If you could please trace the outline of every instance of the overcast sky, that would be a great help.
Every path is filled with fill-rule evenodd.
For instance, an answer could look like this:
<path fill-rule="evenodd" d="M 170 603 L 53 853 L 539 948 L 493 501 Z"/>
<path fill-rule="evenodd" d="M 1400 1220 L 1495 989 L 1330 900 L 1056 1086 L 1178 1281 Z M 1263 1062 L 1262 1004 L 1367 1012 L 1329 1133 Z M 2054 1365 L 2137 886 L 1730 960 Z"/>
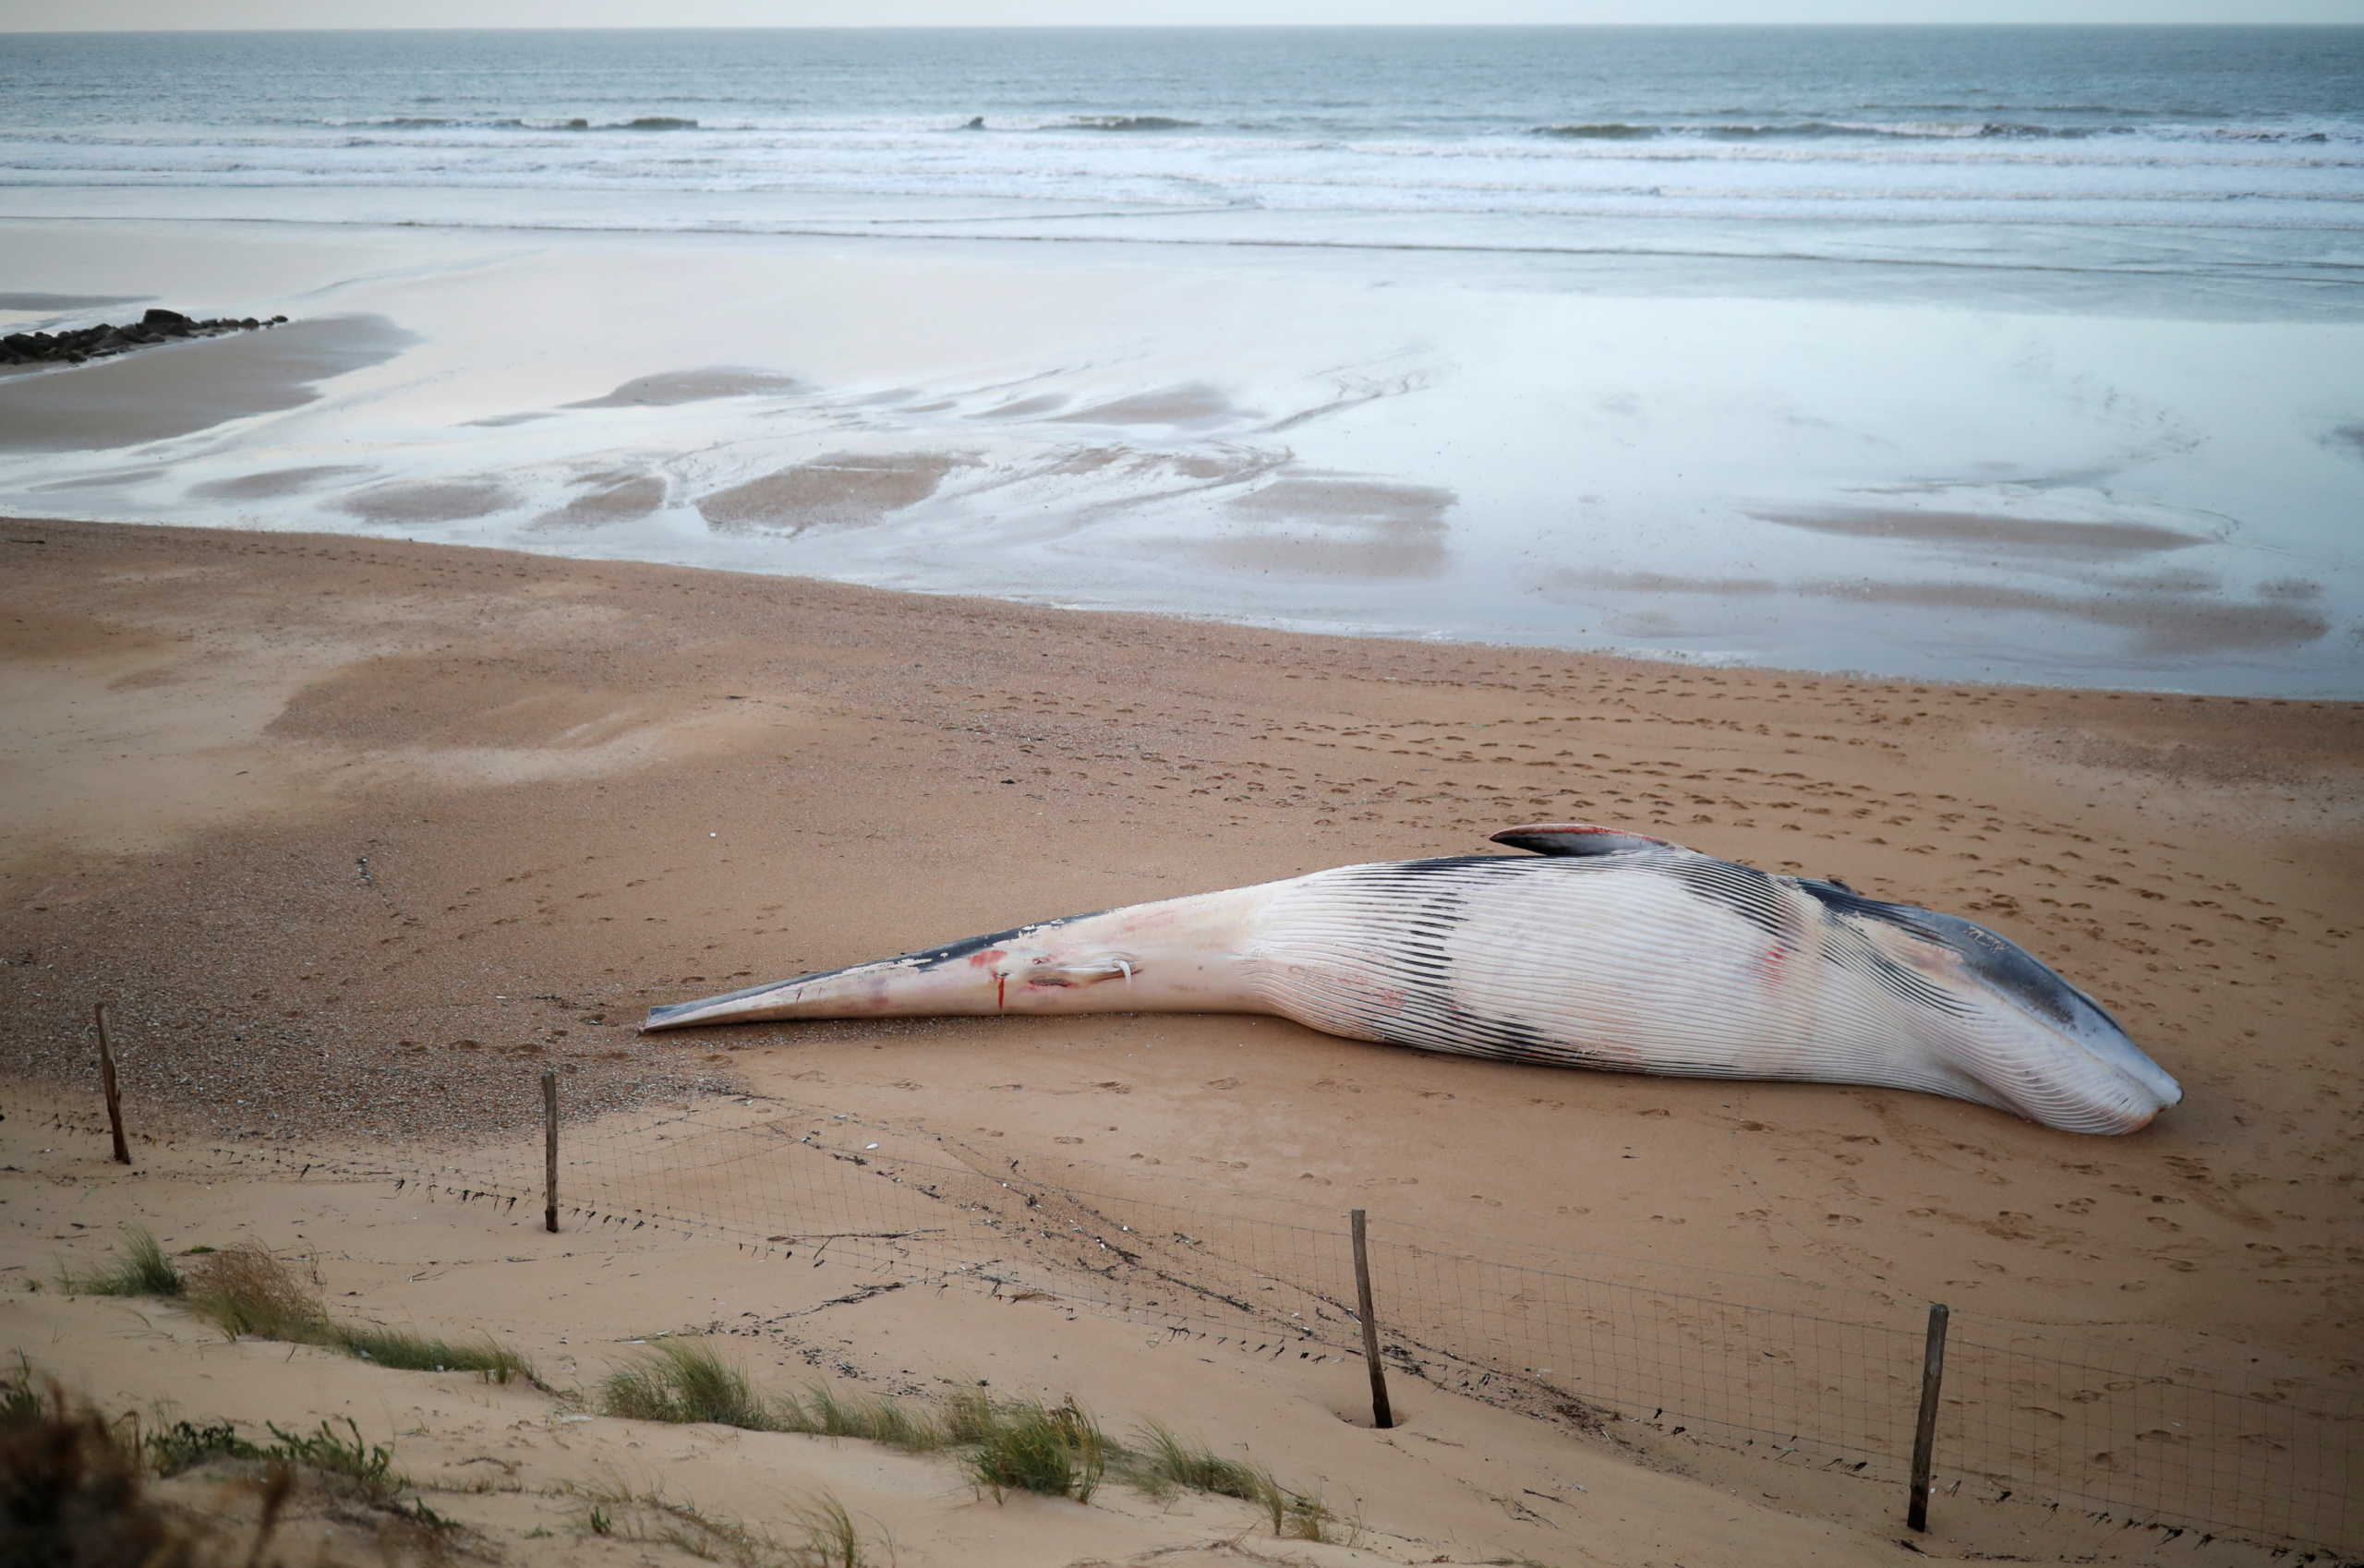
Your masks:
<path fill-rule="evenodd" d="M 995 25 L 1506 23 L 2002 22 L 2364 22 L 2364 0 L 0 0 L 0 30 L 60 30 L 293 28 Z"/>

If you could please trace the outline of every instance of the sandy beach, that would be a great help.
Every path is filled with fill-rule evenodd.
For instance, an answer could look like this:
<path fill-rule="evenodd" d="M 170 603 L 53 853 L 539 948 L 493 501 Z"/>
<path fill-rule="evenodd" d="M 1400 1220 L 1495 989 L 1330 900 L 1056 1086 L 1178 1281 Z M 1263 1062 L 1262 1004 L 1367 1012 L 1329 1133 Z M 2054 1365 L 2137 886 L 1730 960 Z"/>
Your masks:
<path fill-rule="evenodd" d="M 528 1568 L 1749 1568 L 1925 1562 L 2303 1568 L 2364 1560 L 2364 416 L 2362 29 L 2322 26 L 1796 26 L 1651 14 L 1637 27 L 1331 26 L 1015 27 L 992 5 L 949 27 L 709 27 L 713 6 L 558 16 L 324 6 L 246 30 L 238 0 L 151 32 L 0 31 L 0 1478 L 125 1466 L 219 1568 L 495 1563 Z M 2090 1137 L 1905 1090 L 1622 1075 L 1362 1044 L 1263 1015 L 1179 1013 L 768 1023 L 642 1034 L 648 1009 L 1051 919 L 1353 864 L 1488 853 L 1494 832 L 1584 822 L 1982 923 L 2090 994 L 2183 1092 L 2139 1132 Z M 1381 977 L 1374 1007 L 1531 1043 L 1519 1011 L 1585 1013 L 1590 1052 L 1679 1019 L 1728 1052 L 1885 1050 L 1793 965 L 1780 921 L 1739 899 L 1753 970 L 1719 993 L 1691 971 L 1644 1009 L 1662 943 L 1625 919 L 1560 992 L 1448 912 L 1514 1016 Z M 704 1346 L 757 1394 L 669 1403 L 648 1369 Z M 991 1429 L 1026 1424 L 1056 1485 L 1007 1484 Z M 1706 1000 L 1772 992 L 1811 1023 L 1743 1030 Z M 106 1424 L 69 1444 L 30 1413 L 52 1387 Z M 1979 971 L 2123 1043 L 1983 946 Z M 1938 1008 L 1920 971 L 1856 955 L 1864 982 Z M 111 1160 L 100 1040 L 120 1081 L 129 1159 Z"/>
<path fill-rule="evenodd" d="M 181 1314 L 58 1297 L 52 1270 L 93 1261 L 136 1217 L 175 1248 L 246 1239 L 318 1253 L 332 1294 L 424 1328 L 487 1327 L 585 1385 L 645 1335 L 757 1313 L 743 1347 L 758 1373 L 924 1391 L 959 1378 L 1091 1402 L 1116 1427 L 1152 1416 L 1253 1450 L 1356 1512 L 1359 1545 L 1289 1545 L 1301 1562 L 1865 1562 L 2003 1553 L 2037 1560 L 2246 1562 L 2249 1547 L 1961 1502 L 1907 1550 L 1887 1491 L 1638 1431 L 1591 1437 L 1416 1383 L 1401 1433 L 1345 1425 L 1362 1373 L 1343 1359 L 1295 1368 L 1148 1349 L 1123 1320 L 918 1291 L 824 1309 L 850 1275 L 760 1272 L 727 1244 L 537 1232 L 359 1181 L 302 1179 L 263 1156 L 409 1152 L 530 1132 L 544 1064 L 585 1115 L 737 1088 L 983 1145 L 1038 1178 L 1176 1203 L 1310 1205 L 1567 1256 L 1586 1253 L 1975 1315 L 2212 1380 L 2352 1393 L 2358 1383 L 2353 1118 L 2364 713 L 2345 703 L 1955 685 L 1632 661 L 1538 649 L 1325 637 L 713 572 L 340 537 L 21 520 L 0 526 L 0 693 L 10 719 L 0 822 L 0 983 L 9 1086 L 6 1341 L 108 1404 L 293 1425 L 352 1412 L 424 1476 L 488 1457 L 534 1484 L 493 1498 L 434 1494 L 526 1562 L 584 1543 L 530 1538 L 555 1478 L 613 1464 L 752 1517 L 787 1473 L 888 1523 L 902 1562 L 1230 1561 L 1238 1504 L 982 1502 L 944 1466 L 811 1439 L 574 1422 L 546 1396 L 214 1337 Z M 2110 1007 L 2188 1095 L 2139 1136 L 2078 1139 L 1957 1103 L 1894 1092 L 1632 1078 L 1453 1059 L 1339 1041 L 1270 1019 L 1161 1017 L 751 1026 L 681 1038 L 635 1036 L 645 1007 L 1058 914 L 1362 861 L 1472 851 L 1502 826 L 1588 819 L 1979 919 L 2025 944 Z M 88 1128 L 95 1108 L 88 1009 L 107 1000 L 140 1162 L 119 1173 Z"/>

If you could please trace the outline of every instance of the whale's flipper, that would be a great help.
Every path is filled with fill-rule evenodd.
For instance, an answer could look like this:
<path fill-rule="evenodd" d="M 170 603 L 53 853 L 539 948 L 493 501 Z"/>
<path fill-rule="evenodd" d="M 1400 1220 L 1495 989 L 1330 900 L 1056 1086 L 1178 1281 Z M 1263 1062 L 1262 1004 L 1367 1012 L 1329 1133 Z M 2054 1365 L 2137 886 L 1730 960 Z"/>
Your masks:
<path fill-rule="evenodd" d="M 1490 836 L 1491 841 L 1549 856 L 1599 856 L 1628 853 L 1690 854 L 1697 852 L 1662 839 L 1585 824 L 1537 824 L 1509 828 Z"/>

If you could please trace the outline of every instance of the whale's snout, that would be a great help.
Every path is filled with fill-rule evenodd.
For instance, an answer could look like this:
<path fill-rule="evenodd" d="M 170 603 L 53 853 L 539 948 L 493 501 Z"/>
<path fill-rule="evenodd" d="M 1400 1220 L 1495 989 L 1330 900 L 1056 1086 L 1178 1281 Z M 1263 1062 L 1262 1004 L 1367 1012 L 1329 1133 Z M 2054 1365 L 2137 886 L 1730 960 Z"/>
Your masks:
<path fill-rule="evenodd" d="M 797 1000 L 802 977 L 797 981 L 767 983 L 720 995 L 651 1007 L 639 1031 L 644 1033 L 710 1023 L 756 1021 L 783 1017 Z"/>
<path fill-rule="evenodd" d="M 2179 1083 L 2146 1054 L 2101 1005 L 2008 939 L 1970 921 L 1924 911 L 1915 914 L 1961 962 L 1963 981 L 1984 1004 L 1991 1021 L 1969 1054 L 1983 1060 L 1974 1076 L 2022 1114 L 2047 1125 L 2075 1131 L 2122 1134 L 2139 1130 L 2183 1098 Z"/>
<path fill-rule="evenodd" d="M 2179 1083 L 2147 1055 L 2104 1010 L 2087 1002 L 2092 1017 L 2057 1034 L 2053 1047 L 2060 1056 L 2048 1067 L 2063 1097 L 2074 1104 L 2055 1109 L 2056 1124 L 2117 1135 L 2140 1130 L 2183 1098 Z M 2064 1059 L 2073 1055 L 2083 1058 L 2073 1066 Z"/>

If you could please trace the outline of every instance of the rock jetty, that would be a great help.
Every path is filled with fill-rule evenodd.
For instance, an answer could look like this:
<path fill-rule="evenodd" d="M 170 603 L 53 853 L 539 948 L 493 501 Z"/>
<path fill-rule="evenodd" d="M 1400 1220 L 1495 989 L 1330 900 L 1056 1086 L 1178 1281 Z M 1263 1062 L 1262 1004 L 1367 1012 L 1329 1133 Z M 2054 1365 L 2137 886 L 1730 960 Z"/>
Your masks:
<path fill-rule="evenodd" d="M 55 332 L 13 332 L 0 337 L 0 366 L 54 363 L 78 365 L 92 358 L 125 353 L 141 347 L 175 341 L 266 328 L 286 322 L 287 317 L 199 320 L 162 308 L 148 309 L 139 321 L 122 324 L 104 323 Z"/>

